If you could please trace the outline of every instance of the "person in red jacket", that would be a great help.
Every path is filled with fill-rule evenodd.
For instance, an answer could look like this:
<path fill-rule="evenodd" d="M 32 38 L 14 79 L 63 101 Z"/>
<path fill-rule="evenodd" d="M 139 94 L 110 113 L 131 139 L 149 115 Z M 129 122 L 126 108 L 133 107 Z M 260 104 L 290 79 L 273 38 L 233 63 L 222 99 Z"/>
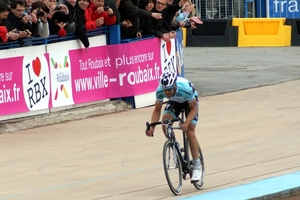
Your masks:
<path fill-rule="evenodd" d="M 1 41 L 3 42 L 7 42 L 10 35 L 9 34 L 6 26 L 5 21 L 6 20 L 10 10 L 9 6 L 4 2 L 0 1 L 0 43 Z"/>
<path fill-rule="evenodd" d="M 86 29 L 89 30 L 97 28 L 103 25 L 107 25 L 106 26 L 115 24 L 116 20 L 116 16 L 112 9 L 108 7 L 104 7 L 104 0 L 91 0 L 91 1 L 88 7 L 85 11 L 86 25 Z"/>

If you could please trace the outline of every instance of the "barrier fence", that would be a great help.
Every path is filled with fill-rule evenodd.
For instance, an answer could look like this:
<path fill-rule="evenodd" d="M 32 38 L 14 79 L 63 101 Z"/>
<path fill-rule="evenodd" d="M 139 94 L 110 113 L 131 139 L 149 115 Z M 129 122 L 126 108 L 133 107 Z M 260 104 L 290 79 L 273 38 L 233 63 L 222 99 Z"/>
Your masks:
<path fill-rule="evenodd" d="M 57 108 L 61 110 L 70 108 L 70 106 L 79 105 L 101 101 L 107 101 L 111 99 L 130 99 L 133 107 L 143 107 L 151 105 L 155 102 L 155 91 L 157 87 L 159 77 L 162 72 L 167 70 L 178 71 L 179 75 L 183 76 L 182 43 L 181 30 L 178 30 L 178 37 L 169 42 L 165 42 L 161 39 L 156 37 L 148 37 L 140 40 L 126 41 L 118 40 L 119 29 L 118 25 L 108 27 L 107 32 L 89 33 L 94 34 L 89 37 L 91 45 L 87 52 L 79 40 L 70 35 L 68 37 L 60 38 L 54 36 L 46 39 L 40 39 L 39 42 L 27 40 L 23 42 L 29 46 L 19 47 L 17 42 L 4 44 L 0 56 L 0 120 L 5 120 L 15 118 L 47 113 L 51 112 Z"/>
<path fill-rule="evenodd" d="M 176 38 L 167 43 L 160 39 L 152 36 L 137 39 L 121 40 L 119 24 L 87 32 L 92 44 L 86 53 L 84 47 L 74 35 L 69 35 L 65 37 L 51 36 L 45 39 L 39 38 L 25 39 L 23 48 L 18 42 L 0 43 L 0 120 L 15 118 L 51 112 L 53 108 L 62 107 L 118 98 L 126 99 L 136 108 L 152 105 L 155 97 L 154 93 L 156 88 L 159 75 L 165 70 L 175 70 L 184 77 L 183 53 L 182 55 L 183 46 L 232 46 L 242 47 L 257 46 L 300 46 L 300 19 L 295 17 L 299 15 L 298 0 L 289 1 L 235 0 L 195 0 L 198 17 L 202 18 L 204 25 L 197 25 L 197 29 L 178 29 Z"/>

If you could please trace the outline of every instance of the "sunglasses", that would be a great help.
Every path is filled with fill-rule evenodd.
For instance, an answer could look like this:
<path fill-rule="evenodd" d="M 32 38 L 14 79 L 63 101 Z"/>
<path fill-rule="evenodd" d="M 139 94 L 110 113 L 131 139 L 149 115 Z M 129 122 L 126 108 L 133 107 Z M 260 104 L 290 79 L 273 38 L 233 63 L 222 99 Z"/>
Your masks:
<path fill-rule="evenodd" d="M 175 87 L 173 86 L 172 87 L 165 89 L 162 90 L 166 91 L 170 91 Z"/>

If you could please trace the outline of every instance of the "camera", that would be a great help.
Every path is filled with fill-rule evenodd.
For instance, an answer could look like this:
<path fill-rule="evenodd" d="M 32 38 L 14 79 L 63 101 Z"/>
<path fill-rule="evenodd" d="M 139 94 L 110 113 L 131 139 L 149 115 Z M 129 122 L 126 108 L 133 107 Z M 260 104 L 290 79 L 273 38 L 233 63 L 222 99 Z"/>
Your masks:
<path fill-rule="evenodd" d="M 13 30 L 13 32 L 19 34 L 19 30 L 18 29 L 14 29 L 16 30 Z"/>
<path fill-rule="evenodd" d="M 22 17 L 20 18 L 22 18 L 27 15 L 28 15 L 28 12 L 24 11 L 22 14 Z"/>
<path fill-rule="evenodd" d="M 37 10 L 37 17 L 44 17 L 45 15 L 45 13 L 43 11 L 39 10 Z"/>
<path fill-rule="evenodd" d="M 109 7 L 104 7 L 104 11 L 108 11 Z"/>
<path fill-rule="evenodd" d="M 61 10 L 61 6 L 56 6 L 54 10 Z"/>

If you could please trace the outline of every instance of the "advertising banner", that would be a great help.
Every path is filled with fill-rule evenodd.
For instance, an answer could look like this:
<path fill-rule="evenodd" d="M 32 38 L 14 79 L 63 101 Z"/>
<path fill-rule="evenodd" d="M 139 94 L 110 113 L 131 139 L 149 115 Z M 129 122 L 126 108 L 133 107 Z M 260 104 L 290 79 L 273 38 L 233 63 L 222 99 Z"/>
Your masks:
<path fill-rule="evenodd" d="M 300 18 L 299 5 L 299 0 L 267 0 L 267 7 L 268 17 L 275 18 Z"/>
<path fill-rule="evenodd" d="M 129 43 L 114 45 L 102 45 L 90 47 L 87 52 L 82 48 L 76 48 L 74 41 L 64 42 L 61 48 L 51 44 L 47 48 L 49 52 L 47 54 L 44 47 L 27 47 L 35 49 L 31 51 L 27 51 L 21 56 L 0 59 L 0 116 L 37 111 L 58 107 L 76 104 L 85 103 L 113 98 L 118 98 L 139 95 L 155 91 L 157 87 L 158 79 L 163 70 L 171 68 L 176 69 L 176 65 L 175 46 L 174 41 L 167 43 L 158 38 L 152 38 L 152 39 Z"/>
<path fill-rule="evenodd" d="M 50 92 L 49 71 L 48 66 L 47 55 L 43 53 L 38 53 L 34 55 L 30 55 L 14 57 L 4 59 L 0 59 L 0 116 L 23 112 L 33 111 L 45 109 L 49 107 Z"/>
<path fill-rule="evenodd" d="M 55 44 L 51 44 L 47 46 L 47 53 L 45 46 L 39 46 L 19 48 L 18 56 L 5 58 L 0 58 L 0 116 L 24 113 L 35 111 L 40 113 L 49 112 L 49 108 L 53 108 L 71 105 L 116 98 L 139 96 L 141 101 L 140 106 L 144 106 L 146 101 L 144 97 L 152 100 L 155 96 L 149 98 L 147 94 L 155 92 L 158 85 L 158 80 L 163 71 L 178 71 L 179 75 L 183 76 L 182 44 L 181 31 L 177 39 L 166 42 L 159 38 L 155 38 L 128 43 L 113 45 L 105 45 L 105 36 L 99 36 L 98 46 L 93 45 L 87 51 L 83 48 L 78 47 L 76 41 L 68 41 L 60 43 L 60 47 Z"/>
<path fill-rule="evenodd" d="M 73 99 L 75 104 L 91 101 L 99 100 L 107 98 L 115 98 L 133 96 L 153 91 L 157 86 L 157 81 L 161 73 L 159 70 L 161 69 L 160 62 L 160 39 L 156 38 L 132 43 L 103 46 L 90 48 L 87 53 L 83 54 L 80 50 L 73 50 L 69 51 L 72 81 Z"/>

